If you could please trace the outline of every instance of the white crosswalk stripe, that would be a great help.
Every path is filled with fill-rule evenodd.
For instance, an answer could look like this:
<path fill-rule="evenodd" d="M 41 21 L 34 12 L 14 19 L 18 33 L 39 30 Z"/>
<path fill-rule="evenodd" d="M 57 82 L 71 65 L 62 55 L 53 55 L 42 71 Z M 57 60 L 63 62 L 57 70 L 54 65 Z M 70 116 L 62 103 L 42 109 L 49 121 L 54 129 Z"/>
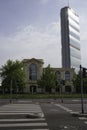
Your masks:
<path fill-rule="evenodd" d="M 7 128 L 5 129 L 7 130 L 8 127 L 8 129 L 11 128 L 22 128 L 23 126 L 23 130 L 24 130 L 27 126 L 29 130 L 30 127 L 39 127 L 37 129 L 33 128 L 35 129 L 32 128 L 32 130 L 49 130 L 48 128 L 48 124 L 45 122 L 45 118 L 40 118 L 36 119 L 0 119 L 0 130 L 4 128 Z M 41 127 L 45 127 L 42 129 L 41 128 Z"/>
<path fill-rule="evenodd" d="M 35 104 L 31 103 L 33 104 L 10 104 L 2 106 L 0 108 L 0 130 L 14 130 L 12 129 L 16 130 L 20 130 L 18 129 L 25 130 L 49 130 L 48 127 L 48 125 L 44 117 L 44 115 L 39 104 Z M 5 116 L 4 117 L 6 118 L 2 119 L 4 118 L 1 119 L 1 117 Z M 29 117 L 24 116 L 25 115 L 31 116 Z M 21 117 L 20 115 L 24 115 L 23 116 L 22 118 Z M 17 119 L 16 117 L 17 115 Z"/>
<path fill-rule="evenodd" d="M 5 128 L 10 127 L 18 127 L 22 126 L 20 127 L 25 126 L 47 126 L 47 123 L 17 123 L 13 124 L 0 124 L 0 127 L 7 127 Z"/>
<path fill-rule="evenodd" d="M 44 118 L 41 118 L 37 119 L 0 119 L 0 122 L 13 122 L 17 121 L 20 122 L 33 121 L 45 121 L 45 119 Z"/>
<path fill-rule="evenodd" d="M 19 114 L 36 114 L 34 113 L 42 114 L 44 117 L 44 114 L 43 114 L 41 109 L 39 105 L 35 104 L 8 104 L 10 105 L 5 105 L 1 107 L 0 108 L 0 115 L 6 115 Z"/>
<path fill-rule="evenodd" d="M 8 104 L 10 105 L 5 105 L 1 107 L 0 108 L 0 112 L 4 111 L 8 112 L 6 111 L 16 111 L 20 112 L 21 111 L 26 111 L 24 112 L 28 111 L 31 112 L 31 111 L 35 112 L 33 111 L 38 112 L 42 111 L 41 110 L 40 106 L 36 104 Z"/>

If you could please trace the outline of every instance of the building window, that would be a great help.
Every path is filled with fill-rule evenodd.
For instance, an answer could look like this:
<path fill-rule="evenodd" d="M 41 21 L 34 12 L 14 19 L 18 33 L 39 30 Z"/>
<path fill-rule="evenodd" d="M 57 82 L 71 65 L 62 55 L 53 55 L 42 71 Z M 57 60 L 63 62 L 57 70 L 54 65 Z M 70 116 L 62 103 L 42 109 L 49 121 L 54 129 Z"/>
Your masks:
<path fill-rule="evenodd" d="M 29 70 L 29 79 L 32 80 L 37 80 L 37 68 L 36 64 L 31 64 Z"/>
<path fill-rule="evenodd" d="M 36 93 L 36 86 L 30 86 L 30 92 L 33 93 L 31 94 Z"/>
<path fill-rule="evenodd" d="M 58 71 L 54 74 L 56 74 L 58 80 L 62 79 L 61 78 L 61 74 L 60 71 Z"/>
<path fill-rule="evenodd" d="M 65 73 L 65 80 L 71 81 L 70 80 L 70 73 L 71 72 L 67 71 Z"/>

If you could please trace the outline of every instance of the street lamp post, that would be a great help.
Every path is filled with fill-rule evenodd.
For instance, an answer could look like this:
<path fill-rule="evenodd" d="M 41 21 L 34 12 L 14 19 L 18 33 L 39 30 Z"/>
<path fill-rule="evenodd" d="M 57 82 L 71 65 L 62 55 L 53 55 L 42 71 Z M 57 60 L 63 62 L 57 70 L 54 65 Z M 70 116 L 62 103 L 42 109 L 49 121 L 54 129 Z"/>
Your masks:
<path fill-rule="evenodd" d="M 61 80 L 61 101 L 63 104 L 63 87 L 65 84 L 65 80 Z"/>
<path fill-rule="evenodd" d="M 63 103 L 63 84 L 61 87 L 61 103 Z"/>
<path fill-rule="evenodd" d="M 84 113 L 84 109 L 83 98 L 83 76 L 82 69 L 83 69 L 81 65 L 80 66 L 80 74 L 81 86 L 81 109 L 82 115 Z"/>
<path fill-rule="evenodd" d="M 10 91 L 10 104 L 12 101 L 12 78 L 11 80 Z"/>

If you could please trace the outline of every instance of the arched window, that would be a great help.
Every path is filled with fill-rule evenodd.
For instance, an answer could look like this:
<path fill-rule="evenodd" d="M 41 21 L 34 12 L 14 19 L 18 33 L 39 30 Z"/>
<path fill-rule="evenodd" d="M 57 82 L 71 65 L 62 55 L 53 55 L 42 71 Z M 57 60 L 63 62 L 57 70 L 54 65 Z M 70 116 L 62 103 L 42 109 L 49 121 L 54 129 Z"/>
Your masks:
<path fill-rule="evenodd" d="M 60 71 L 58 71 L 54 74 L 56 74 L 58 80 L 61 79 L 61 75 Z"/>
<path fill-rule="evenodd" d="M 35 65 L 34 63 L 30 65 L 29 72 L 29 79 L 32 80 L 37 80 L 37 68 L 36 63 Z"/>
<path fill-rule="evenodd" d="M 65 80 L 69 80 L 70 82 L 70 73 L 71 72 L 67 71 L 65 73 Z"/>

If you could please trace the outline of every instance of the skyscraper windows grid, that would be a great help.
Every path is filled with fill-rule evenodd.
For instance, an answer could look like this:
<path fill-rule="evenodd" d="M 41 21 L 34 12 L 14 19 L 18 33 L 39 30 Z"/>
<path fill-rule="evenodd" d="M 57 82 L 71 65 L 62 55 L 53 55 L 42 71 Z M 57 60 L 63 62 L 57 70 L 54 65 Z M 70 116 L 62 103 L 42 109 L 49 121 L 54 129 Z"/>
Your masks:
<path fill-rule="evenodd" d="M 62 67 L 65 68 L 72 68 L 72 67 L 76 69 L 79 69 L 79 67 L 81 63 L 81 59 L 80 46 L 80 33 L 79 20 L 79 16 L 75 13 L 77 12 L 73 11 L 70 7 L 65 7 L 61 9 L 61 35 L 62 51 Z"/>

